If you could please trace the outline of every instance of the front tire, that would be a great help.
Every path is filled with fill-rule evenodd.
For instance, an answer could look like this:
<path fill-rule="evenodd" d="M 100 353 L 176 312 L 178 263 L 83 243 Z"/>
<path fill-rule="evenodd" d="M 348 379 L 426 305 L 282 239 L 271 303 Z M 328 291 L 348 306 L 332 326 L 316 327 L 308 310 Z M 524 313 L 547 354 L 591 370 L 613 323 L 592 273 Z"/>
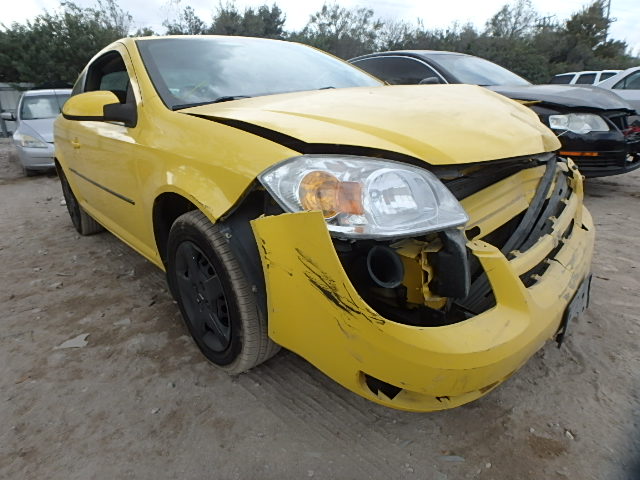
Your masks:
<path fill-rule="evenodd" d="M 178 304 L 185 322 L 195 342 L 207 359 L 230 374 L 238 374 L 246 371 L 272 357 L 280 348 L 268 338 L 266 320 L 260 312 L 254 292 L 225 237 L 216 225 L 212 224 L 202 212 L 195 210 L 182 215 L 172 225 L 168 241 L 167 277 L 171 291 Z"/>
<path fill-rule="evenodd" d="M 78 233 L 85 236 L 101 232 L 105 229 L 88 214 L 84 210 L 77 201 L 77 199 L 73 193 L 65 175 L 60 166 L 56 166 L 57 171 L 61 182 L 62 191 L 65 199 L 67 209 L 71 218 L 72 223 Z"/>

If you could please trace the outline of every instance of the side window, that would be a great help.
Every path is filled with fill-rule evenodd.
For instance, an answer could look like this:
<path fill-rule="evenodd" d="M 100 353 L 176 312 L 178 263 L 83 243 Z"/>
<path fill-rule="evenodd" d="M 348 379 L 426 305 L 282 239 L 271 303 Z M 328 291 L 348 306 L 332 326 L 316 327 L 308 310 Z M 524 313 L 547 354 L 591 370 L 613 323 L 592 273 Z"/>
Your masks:
<path fill-rule="evenodd" d="M 431 77 L 441 78 L 433 69 L 419 61 L 408 57 L 376 57 L 359 60 L 352 64 L 379 78 L 391 84 L 397 85 L 418 84 L 421 80 Z"/>
<path fill-rule="evenodd" d="M 135 103 L 130 81 L 124 62 L 121 56 L 118 52 L 108 52 L 93 63 L 87 71 L 84 92 L 90 91 L 107 90 L 112 92 L 117 96 L 121 103 Z"/>
<path fill-rule="evenodd" d="M 550 84 L 569 84 L 574 76 L 571 74 L 569 75 L 557 75 L 552 78 L 550 82 Z"/>
<path fill-rule="evenodd" d="M 82 93 L 84 85 L 86 75 L 83 71 L 80 75 L 76 81 L 71 92 L 71 96 L 74 96 L 80 93 Z"/>
<path fill-rule="evenodd" d="M 612 88 L 616 89 L 635 90 L 640 89 L 640 71 L 637 71 L 629 75 L 619 82 Z"/>
<path fill-rule="evenodd" d="M 617 72 L 602 72 L 600 76 L 600 77 L 599 81 L 603 81 L 617 74 Z"/>
<path fill-rule="evenodd" d="M 591 85 L 594 83 L 596 75 L 595 73 L 589 73 L 587 74 L 581 74 L 576 81 L 575 84 L 586 84 Z"/>

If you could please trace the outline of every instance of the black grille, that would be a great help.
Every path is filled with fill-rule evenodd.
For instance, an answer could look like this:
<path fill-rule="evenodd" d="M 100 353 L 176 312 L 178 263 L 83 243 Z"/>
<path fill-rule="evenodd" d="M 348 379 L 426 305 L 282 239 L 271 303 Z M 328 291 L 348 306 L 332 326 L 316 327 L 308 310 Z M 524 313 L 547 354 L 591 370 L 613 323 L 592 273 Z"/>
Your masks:
<path fill-rule="evenodd" d="M 618 113 L 620 112 L 615 113 L 605 112 L 604 116 L 610 120 L 619 130 L 623 131 L 628 128 L 628 120 L 629 114 L 625 113 Z"/>

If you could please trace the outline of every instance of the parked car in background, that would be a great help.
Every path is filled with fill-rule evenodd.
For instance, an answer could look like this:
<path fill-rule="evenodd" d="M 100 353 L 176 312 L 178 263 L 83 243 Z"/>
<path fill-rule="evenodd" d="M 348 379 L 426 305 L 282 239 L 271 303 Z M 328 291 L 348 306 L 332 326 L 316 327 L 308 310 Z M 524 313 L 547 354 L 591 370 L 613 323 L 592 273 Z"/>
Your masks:
<path fill-rule="evenodd" d="M 562 144 L 559 154 L 572 158 L 585 176 L 592 177 L 620 174 L 640 167 L 640 133 L 630 128 L 629 121 L 634 112 L 633 107 L 616 95 L 597 87 L 583 86 L 579 88 L 562 85 L 534 85 L 499 65 L 478 57 L 453 52 L 420 50 L 373 53 L 349 60 L 352 64 L 391 84 L 412 84 L 463 83 L 481 85 L 506 96 L 524 102 L 539 115 L 540 119 L 557 134 Z"/>
<path fill-rule="evenodd" d="M 549 339 L 561 339 L 570 323 L 587 305 L 594 238 L 593 222 L 582 202 L 582 177 L 573 162 L 555 155 L 560 142 L 530 109 L 474 85 L 422 87 L 386 85 L 355 67 L 303 44 L 243 37 L 181 36 L 127 38 L 107 46 L 87 64 L 55 124 L 56 163 L 71 221 L 80 234 L 96 233 L 104 226 L 167 273 L 168 283 L 192 337 L 208 360 L 234 375 L 266 361 L 282 346 L 296 352 L 345 387 L 366 398 L 390 407 L 418 411 L 452 408 L 485 395 L 508 378 Z"/>
<path fill-rule="evenodd" d="M 16 127 L 12 137 L 18 152 L 20 162 L 26 175 L 30 176 L 40 171 L 51 169 L 55 166 L 54 158 L 53 124 L 55 119 L 60 113 L 62 106 L 71 94 L 71 89 L 47 89 L 45 90 L 29 90 L 23 94 L 18 104 L 15 114 L 11 112 L 3 112 L 2 115 L 5 120 L 11 120 L 16 122 Z"/>
<path fill-rule="evenodd" d="M 640 67 L 636 67 L 630 68 L 621 72 L 598 85 L 599 88 L 608 89 L 620 96 L 636 109 L 636 111 L 640 114 Z"/>
<path fill-rule="evenodd" d="M 570 72 L 555 75 L 549 82 L 551 84 L 580 85 L 596 85 L 605 80 L 616 75 L 618 73 L 622 70 L 603 70 L 601 71 L 592 71 Z"/>

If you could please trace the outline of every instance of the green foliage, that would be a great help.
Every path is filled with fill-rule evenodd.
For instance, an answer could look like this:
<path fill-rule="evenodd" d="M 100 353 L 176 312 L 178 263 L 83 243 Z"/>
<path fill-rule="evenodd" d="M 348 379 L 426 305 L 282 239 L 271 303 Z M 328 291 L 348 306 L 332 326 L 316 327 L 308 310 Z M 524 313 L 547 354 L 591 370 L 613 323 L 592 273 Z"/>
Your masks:
<path fill-rule="evenodd" d="M 512 39 L 526 37 L 531 35 L 539 20 L 539 16 L 532 6 L 530 0 L 516 0 L 513 5 L 505 5 L 486 23 L 486 35 L 493 37 Z"/>
<path fill-rule="evenodd" d="M 222 4 L 220 1 L 212 19 L 212 23 L 208 25 L 196 15 L 195 11 L 188 5 L 178 14 L 178 18 L 172 21 L 167 19 L 163 23 L 167 35 L 196 35 L 205 34 L 251 36 L 280 39 L 284 37 L 284 23 L 286 18 L 281 9 L 275 3 L 271 6 L 263 5 L 257 8 L 246 8 L 243 12 L 239 11 L 234 3 Z"/>
<path fill-rule="evenodd" d="M 213 22 L 207 33 L 219 35 L 231 35 L 250 36 L 279 39 L 284 38 L 284 25 L 286 17 L 280 8 L 275 4 L 269 6 L 265 4 L 255 9 L 250 7 L 245 9 L 243 13 L 240 13 L 234 3 L 228 3 L 224 5 L 220 3 L 213 18 Z"/>
<path fill-rule="evenodd" d="M 166 34 L 169 35 L 197 35 L 207 33 L 207 26 L 196 14 L 192 7 L 186 6 L 180 13 L 177 21 L 171 22 L 168 20 L 163 21 L 163 26 L 167 29 Z"/>
<path fill-rule="evenodd" d="M 343 58 L 348 58 L 366 52 L 372 52 L 376 49 L 378 35 L 383 26 L 383 21 L 374 18 L 374 11 L 366 8 L 347 9 L 335 4 L 330 5 L 326 4 L 318 12 L 312 15 L 306 26 L 301 32 L 291 35 L 290 39 L 302 42 L 332 53 Z"/>
<path fill-rule="evenodd" d="M 556 27 L 555 38 L 557 42 L 554 59 L 558 63 L 552 69 L 552 73 L 559 73 L 560 71 L 617 68 L 626 68 L 638 60 L 626 54 L 627 46 L 625 42 L 609 39 L 608 33 L 612 20 L 605 16 L 604 0 L 597 0 L 575 14 L 560 27 Z"/>
<path fill-rule="evenodd" d="M 152 28 L 148 27 L 141 27 L 143 28 L 138 28 L 134 34 L 132 35 L 135 37 L 141 37 L 152 36 L 157 35 Z"/>
<path fill-rule="evenodd" d="M 495 62 L 536 83 L 545 83 L 555 74 L 562 71 L 617 68 L 627 68 L 640 60 L 628 54 L 626 42 L 608 39 L 608 30 L 612 21 L 604 15 L 604 0 L 597 0 L 573 15 L 563 23 L 554 23 L 540 16 L 533 8 L 530 0 L 516 0 L 510 4 L 504 5 L 486 24 L 484 31 L 480 31 L 470 24 L 455 24 L 446 29 L 429 29 L 419 20 L 415 26 L 405 22 L 383 22 L 374 19 L 374 12 L 367 9 L 346 9 L 335 5 L 324 5 L 320 11 L 312 15 L 306 27 L 299 32 L 291 33 L 290 38 L 321 48 L 343 58 L 349 58 L 379 50 L 426 49 L 455 51 L 479 56 Z"/>
<path fill-rule="evenodd" d="M 115 0 L 99 0 L 94 8 L 81 8 L 70 2 L 62 3 L 60 11 L 50 13 L 46 11 L 25 24 L 14 23 L 8 27 L 3 24 L 0 33 L 1 54 L 0 59 L 0 81 L 43 83 L 56 83 L 63 82 L 72 83 L 91 57 L 109 43 L 128 34 L 132 20 L 131 16 L 120 9 Z"/>
<path fill-rule="evenodd" d="M 167 34 L 207 34 L 251 36 L 294 40 L 311 45 L 346 59 L 374 51 L 412 49 L 446 50 L 472 54 L 491 60 L 536 83 L 545 83 L 555 74 L 566 71 L 624 68 L 638 64 L 640 60 L 628 54 L 626 42 L 609 38 L 608 33 L 613 19 L 606 18 L 604 0 L 596 0 L 564 21 L 552 21 L 550 17 L 541 17 L 533 8 L 530 0 L 515 0 L 503 6 L 486 24 L 483 30 L 468 24 L 455 24 L 445 29 L 428 29 L 420 19 L 415 24 L 399 21 L 381 21 L 370 8 L 345 8 L 336 3 L 326 4 L 309 18 L 307 25 L 298 31 L 286 32 L 284 26 L 286 17 L 277 4 L 246 8 L 241 12 L 233 1 L 219 2 L 209 24 L 200 18 L 192 7 L 186 5 L 174 18 L 162 22 Z M 52 13 L 46 11 L 24 24 L 0 25 L 0 81 L 39 83 L 61 81 L 71 82 L 94 54 L 110 42 L 128 35 L 132 24 L 132 17 L 120 8 L 116 0 L 98 0 L 93 8 L 81 8 L 71 2 L 61 2 L 59 10 Z M 136 31 L 135 36 L 156 35 L 152 28 L 142 27 Z M 179 6 L 181 0 L 171 0 L 172 4 Z"/>

